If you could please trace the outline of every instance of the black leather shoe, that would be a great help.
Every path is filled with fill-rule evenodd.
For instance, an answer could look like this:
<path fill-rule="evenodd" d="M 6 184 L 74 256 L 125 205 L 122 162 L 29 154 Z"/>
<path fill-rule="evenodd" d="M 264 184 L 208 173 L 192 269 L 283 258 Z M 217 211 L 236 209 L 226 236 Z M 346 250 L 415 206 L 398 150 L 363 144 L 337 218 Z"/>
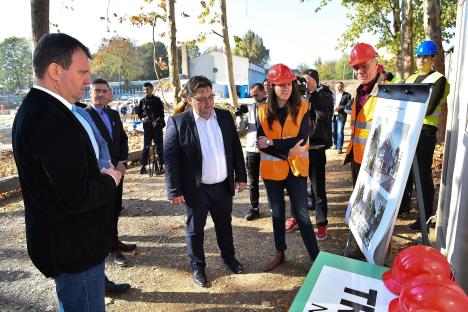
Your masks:
<path fill-rule="evenodd" d="M 119 249 L 123 252 L 131 252 L 136 249 L 137 245 L 135 244 L 126 244 L 120 241 L 118 241 L 117 246 L 118 244 L 118 249 Z"/>
<path fill-rule="evenodd" d="M 194 269 L 192 273 L 193 280 L 194 280 L 196 284 L 202 287 L 206 287 L 206 277 L 204 269 L 198 268 L 200 269 Z"/>
<path fill-rule="evenodd" d="M 242 273 L 243 269 L 243 268 L 239 261 L 235 258 L 233 258 L 233 259 L 229 261 L 225 261 L 225 264 L 230 268 L 232 272 L 238 274 Z"/>
<path fill-rule="evenodd" d="M 245 215 L 245 220 L 250 221 L 254 220 L 255 219 L 259 218 L 260 214 L 259 213 L 258 207 L 257 209 L 253 208 Z"/>
<path fill-rule="evenodd" d="M 146 166 L 142 166 L 140 170 L 140 174 L 147 174 L 148 172 L 147 171 Z"/>
<path fill-rule="evenodd" d="M 107 280 L 105 286 L 105 294 L 108 295 L 119 295 L 125 292 L 132 287 L 127 283 L 117 284 L 111 281 Z"/>

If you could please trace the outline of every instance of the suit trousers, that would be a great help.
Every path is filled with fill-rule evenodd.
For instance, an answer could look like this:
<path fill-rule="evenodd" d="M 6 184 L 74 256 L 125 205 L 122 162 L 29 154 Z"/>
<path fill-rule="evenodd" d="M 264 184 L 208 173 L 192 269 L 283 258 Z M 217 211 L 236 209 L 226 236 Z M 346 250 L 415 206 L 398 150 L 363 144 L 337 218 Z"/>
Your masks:
<path fill-rule="evenodd" d="M 324 147 L 318 149 L 309 149 L 309 178 L 311 182 L 311 189 L 312 205 L 315 209 L 316 217 L 316 225 L 326 226 L 328 223 L 327 216 L 328 208 L 327 204 L 326 187 L 326 177 L 325 173 L 326 159 L 326 151 Z"/>
<path fill-rule="evenodd" d="M 260 153 L 251 152 L 247 152 L 246 161 L 246 165 L 248 173 L 249 182 L 250 200 L 251 205 L 254 209 L 259 207 L 259 175 L 260 157 Z"/>
<path fill-rule="evenodd" d="M 148 145 L 151 145 L 152 141 L 154 141 L 156 146 L 156 150 L 159 160 L 159 166 L 161 167 L 164 162 L 163 143 L 163 129 L 160 127 L 154 127 L 149 124 L 144 124 L 144 137 L 143 150 L 141 158 L 141 165 L 145 167 L 148 163 L 148 159 L 149 153 Z"/>
<path fill-rule="evenodd" d="M 229 184 L 227 179 L 223 182 L 214 184 L 202 184 L 199 195 L 200 197 L 199 206 L 194 207 L 186 205 L 187 215 L 186 243 L 192 269 L 203 268 L 206 266 L 204 249 L 204 230 L 208 213 L 209 212 L 213 221 L 217 239 L 218 246 L 221 252 L 221 256 L 225 261 L 229 261 L 234 258 L 235 252 L 233 243 L 232 224 L 232 196 L 229 190 Z"/>
<path fill-rule="evenodd" d="M 114 224 L 113 241 L 113 245 L 111 249 L 111 252 L 117 251 L 118 247 L 118 223 L 119 217 L 123 207 L 122 206 L 123 187 L 124 177 L 122 177 L 122 179 L 116 190 L 113 207 L 114 205 Z"/>

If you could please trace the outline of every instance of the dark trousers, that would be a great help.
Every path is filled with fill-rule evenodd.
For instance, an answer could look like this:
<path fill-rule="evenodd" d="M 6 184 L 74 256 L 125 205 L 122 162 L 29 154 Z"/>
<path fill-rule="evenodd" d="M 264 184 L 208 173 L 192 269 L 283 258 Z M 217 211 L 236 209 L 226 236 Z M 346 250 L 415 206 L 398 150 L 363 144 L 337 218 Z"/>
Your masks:
<path fill-rule="evenodd" d="M 141 158 L 141 165 L 145 167 L 148 163 L 148 159 L 149 151 L 148 147 L 153 140 L 155 142 L 157 154 L 159 159 L 160 168 L 164 162 L 163 143 L 163 129 L 159 127 L 154 127 L 149 124 L 144 124 L 144 137 L 143 150 Z"/>
<path fill-rule="evenodd" d="M 258 208 L 259 204 L 259 175 L 260 157 L 260 153 L 251 152 L 247 152 L 246 160 L 246 164 L 248 175 L 249 181 L 250 201 L 252 208 Z"/>
<path fill-rule="evenodd" d="M 328 223 L 327 216 L 328 206 L 327 208 L 326 183 L 325 167 L 326 165 L 326 151 L 324 147 L 318 149 L 309 149 L 309 178 L 311 182 L 311 190 L 312 204 L 315 209 L 316 217 L 316 225 L 326 226 Z"/>
<path fill-rule="evenodd" d="M 437 129 L 435 128 L 423 129 L 421 132 L 416 150 L 416 154 L 419 170 L 419 174 L 421 182 L 422 194 L 426 219 L 427 221 L 432 214 L 434 197 L 434 187 L 432 175 L 432 166 L 434 150 L 435 150 Z M 412 191 L 413 190 L 414 176 L 413 170 L 410 171 L 400 207 L 400 211 L 406 212 L 410 210 L 410 206 Z"/>
<path fill-rule="evenodd" d="M 353 189 L 355 185 L 357 180 L 358 175 L 360 170 L 361 164 L 355 162 L 353 158 L 351 161 L 351 171 L 352 175 L 353 187 Z"/>
<path fill-rule="evenodd" d="M 209 212 L 213 221 L 218 244 L 222 257 L 225 261 L 229 261 L 234 258 L 235 252 L 233 243 L 232 226 L 231 222 L 232 220 L 232 197 L 229 191 L 228 180 L 220 183 L 209 185 L 203 184 L 200 191 L 200 205 L 196 207 L 186 205 L 187 215 L 187 222 L 186 237 L 187 249 L 192 269 L 203 268 L 206 266 L 204 248 L 204 229 L 208 213 Z"/>
<path fill-rule="evenodd" d="M 124 180 L 123 176 L 122 179 L 116 190 L 116 192 L 114 198 L 114 218 L 113 245 L 111 249 L 111 253 L 119 249 L 118 244 L 118 223 L 119 217 L 123 207 L 122 207 L 123 185 L 123 178 Z"/>
<path fill-rule="evenodd" d="M 285 207 L 284 190 L 286 187 L 290 200 L 292 213 L 296 218 L 302 239 L 313 262 L 319 253 L 319 248 L 316 239 L 313 227 L 308 214 L 307 195 L 307 178 L 303 177 L 296 177 L 290 172 L 287 178 L 281 181 L 277 181 L 264 179 L 265 188 L 266 188 L 269 205 L 272 210 L 272 218 L 275 246 L 276 250 L 281 251 L 286 250 L 285 229 Z"/>

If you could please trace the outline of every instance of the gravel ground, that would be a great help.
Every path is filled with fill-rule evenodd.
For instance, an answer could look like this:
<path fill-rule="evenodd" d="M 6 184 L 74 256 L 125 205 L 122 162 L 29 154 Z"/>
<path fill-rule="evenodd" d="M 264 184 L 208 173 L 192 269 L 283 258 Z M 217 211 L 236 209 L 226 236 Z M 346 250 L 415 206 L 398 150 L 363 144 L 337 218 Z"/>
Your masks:
<path fill-rule="evenodd" d="M 243 216 L 249 209 L 248 191 L 235 195 L 233 209 L 233 230 L 237 256 L 245 269 L 243 274 L 235 275 L 226 267 L 220 257 L 212 222 L 209 217 L 205 232 L 205 249 L 207 261 L 208 288 L 197 287 L 192 280 L 186 253 L 184 238 L 185 234 L 184 211 L 182 207 L 172 206 L 166 199 L 163 177 L 142 176 L 138 174 L 139 167 L 135 166 L 127 171 L 124 187 L 124 208 L 119 225 L 120 238 L 124 241 L 138 244 L 137 254 L 128 254 L 129 265 L 123 268 L 115 266 L 109 256 L 106 262 L 106 272 L 111 280 L 119 283 L 128 282 L 133 286 L 128 292 L 120 296 L 106 299 L 106 310 L 114 311 L 287 311 L 302 283 L 311 265 L 298 231 L 287 234 L 286 262 L 271 273 L 263 273 L 261 269 L 263 264 L 273 256 L 274 250 L 270 213 L 267 207 L 264 186 L 261 185 L 261 218 L 250 222 L 244 220 Z M 0 311 L 54 311 L 57 307 L 53 281 L 43 277 L 32 264 L 27 254 L 24 229 L 24 207 L 20 196 L 0 202 L 0 302 Z M 348 231 L 344 219 L 347 202 L 351 194 L 352 186 L 349 166 L 342 166 L 343 156 L 330 149 L 327 153 L 327 188 L 329 204 L 329 235 L 327 240 L 318 243 L 322 250 L 342 255 Z M 395 232 L 411 239 L 419 236 L 408 232 L 407 225 L 417 216 L 414 210 L 410 219 L 397 220 Z M 408 239 L 394 237 L 392 241 L 392 256 L 411 243 Z M 315 218 L 310 211 L 313 222 Z M 391 263 L 392 257 L 386 262 Z"/>

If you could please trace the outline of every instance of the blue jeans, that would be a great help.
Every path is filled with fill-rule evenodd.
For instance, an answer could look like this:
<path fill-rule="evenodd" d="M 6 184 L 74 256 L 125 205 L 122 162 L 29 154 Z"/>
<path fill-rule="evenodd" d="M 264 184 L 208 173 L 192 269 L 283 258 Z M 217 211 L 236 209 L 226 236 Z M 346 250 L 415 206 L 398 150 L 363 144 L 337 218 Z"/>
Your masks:
<path fill-rule="evenodd" d="M 342 149 L 343 145 L 344 135 L 344 128 L 346 121 L 346 119 L 339 115 L 334 115 L 333 117 L 332 124 L 333 136 L 334 144 L 336 145 L 337 149 Z"/>
<path fill-rule="evenodd" d="M 274 237 L 275 247 L 277 251 L 283 251 L 287 249 L 285 238 L 285 209 L 284 188 L 286 188 L 290 199 L 292 212 L 295 217 L 298 224 L 301 236 L 311 259 L 314 261 L 319 252 L 319 248 L 316 239 L 313 227 L 308 214 L 307 193 L 307 177 L 295 177 L 290 171 L 288 176 L 285 180 L 277 181 L 264 179 L 264 183 L 267 193 L 268 200 L 272 213 L 272 217 Z"/>
<path fill-rule="evenodd" d="M 54 278 L 56 286 L 56 291 L 59 303 L 59 312 L 66 311 L 77 311 L 90 312 L 94 311 L 98 312 L 105 311 L 105 302 L 104 298 L 105 294 L 105 289 L 104 260 L 103 262 L 85 271 L 77 273 L 61 273 L 58 277 Z"/>

